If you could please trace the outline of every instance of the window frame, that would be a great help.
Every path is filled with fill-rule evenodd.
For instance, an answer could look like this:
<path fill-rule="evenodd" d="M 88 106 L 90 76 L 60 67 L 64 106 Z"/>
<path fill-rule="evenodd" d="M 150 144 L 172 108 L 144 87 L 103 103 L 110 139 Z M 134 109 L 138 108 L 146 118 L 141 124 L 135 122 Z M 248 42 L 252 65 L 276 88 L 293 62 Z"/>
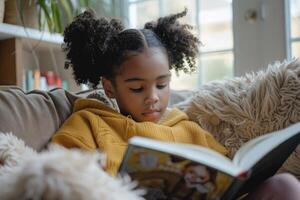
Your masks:
<path fill-rule="evenodd" d="M 291 23 L 292 16 L 291 15 L 291 0 L 286 0 L 284 1 L 285 9 L 285 21 L 286 27 L 285 25 L 286 41 L 286 45 L 287 59 L 290 60 L 294 57 L 291 56 L 293 55 L 292 50 L 292 44 L 295 43 L 300 43 L 300 36 L 296 37 L 292 37 L 291 26 L 292 26 Z"/>

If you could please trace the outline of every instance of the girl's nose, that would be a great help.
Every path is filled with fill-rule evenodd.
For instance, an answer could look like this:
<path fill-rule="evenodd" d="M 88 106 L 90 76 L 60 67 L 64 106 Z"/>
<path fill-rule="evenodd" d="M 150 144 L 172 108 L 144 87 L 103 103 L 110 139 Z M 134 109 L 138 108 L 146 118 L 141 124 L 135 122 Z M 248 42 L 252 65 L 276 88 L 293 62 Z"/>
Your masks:
<path fill-rule="evenodd" d="M 159 99 L 158 95 L 155 89 L 153 89 L 146 98 L 145 102 L 147 105 L 151 105 L 157 103 Z"/>

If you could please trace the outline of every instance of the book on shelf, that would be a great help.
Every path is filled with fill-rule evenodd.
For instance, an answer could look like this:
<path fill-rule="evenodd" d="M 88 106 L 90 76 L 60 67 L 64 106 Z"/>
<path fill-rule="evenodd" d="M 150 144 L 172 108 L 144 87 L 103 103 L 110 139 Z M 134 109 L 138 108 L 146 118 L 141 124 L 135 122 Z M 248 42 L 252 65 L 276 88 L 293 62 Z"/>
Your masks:
<path fill-rule="evenodd" d="M 127 174 L 138 183 L 139 187 L 146 190 L 145 199 L 194 199 L 203 200 L 214 199 L 231 200 L 246 194 L 252 189 L 271 176 L 275 174 L 289 156 L 295 149 L 299 143 L 300 139 L 300 122 L 283 129 L 254 138 L 246 143 L 237 151 L 232 160 L 210 149 L 199 146 L 188 144 L 166 142 L 140 137 L 134 137 L 129 140 L 129 144 L 123 160 L 119 169 L 119 173 L 123 175 Z"/>
<path fill-rule="evenodd" d="M 40 82 L 41 74 L 39 70 L 34 70 L 33 73 L 33 84 L 34 82 L 33 87 L 35 89 L 40 89 Z"/>
<path fill-rule="evenodd" d="M 24 84 L 24 89 L 28 91 L 30 91 L 34 89 L 43 90 L 45 91 L 50 90 L 57 87 L 60 87 L 66 90 L 70 89 L 69 88 L 69 82 L 66 80 L 62 80 L 62 78 L 57 74 L 56 74 L 52 71 L 45 71 L 41 72 L 40 70 L 32 70 L 28 69 L 30 70 L 26 70 L 26 75 L 24 76 L 25 80 L 23 81 L 25 85 Z"/>
<path fill-rule="evenodd" d="M 40 84 L 39 89 L 44 91 L 48 90 L 48 88 L 47 81 L 45 76 L 41 76 L 40 79 Z"/>
<path fill-rule="evenodd" d="M 42 73 L 45 78 L 46 76 L 46 81 L 48 90 L 50 90 L 56 87 L 56 76 L 54 72 L 52 71 L 46 71 Z"/>

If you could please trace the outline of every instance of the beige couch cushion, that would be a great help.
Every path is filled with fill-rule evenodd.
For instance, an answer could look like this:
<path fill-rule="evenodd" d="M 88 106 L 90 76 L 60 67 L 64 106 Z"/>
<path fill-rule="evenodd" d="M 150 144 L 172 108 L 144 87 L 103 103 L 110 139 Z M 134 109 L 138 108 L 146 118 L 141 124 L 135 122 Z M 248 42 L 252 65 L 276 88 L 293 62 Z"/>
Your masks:
<path fill-rule="evenodd" d="M 28 93 L 23 92 L 20 88 L 11 88 L 10 89 L 0 90 L 0 132 L 11 132 L 21 139 L 22 139 L 30 146 L 37 150 L 39 150 L 45 146 L 53 134 L 70 114 L 72 111 L 72 103 L 79 97 L 61 89 L 55 89 L 49 92 L 39 91 L 32 91 Z"/>

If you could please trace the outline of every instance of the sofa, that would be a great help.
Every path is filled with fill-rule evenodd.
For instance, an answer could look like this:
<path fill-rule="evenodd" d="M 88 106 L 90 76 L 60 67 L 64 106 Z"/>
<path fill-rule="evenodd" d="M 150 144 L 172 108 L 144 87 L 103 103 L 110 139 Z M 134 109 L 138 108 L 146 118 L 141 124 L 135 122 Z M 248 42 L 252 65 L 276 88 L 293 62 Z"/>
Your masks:
<path fill-rule="evenodd" d="M 250 139 L 266 133 L 278 130 L 300 121 L 300 62 L 297 58 L 291 61 L 275 62 L 263 70 L 247 74 L 244 76 L 210 82 L 201 86 L 197 91 L 179 91 L 173 90 L 171 94 L 170 107 L 175 106 L 187 113 L 191 120 L 195 121 L 202 127 L 214 135 L 217 140 L 229 149 L 231 158 L 239 147 Z M 0 133 L 10 132 L 25 143 L 28 147 L 32 148 L 38 152 L 43 151 L 54 133 L 72 112 L 72 107 L 75 100 L 79 98 L 94 98 L 104 102 L 113 108 L 118 109 L 115 102 L 106 98 L 102 90 L 100 89 L 76 93 L 72 93 L 59 88 L 54 89 L 50 91 L 42 91 L 34 90 L 27 93 L 16 87 L 11 87 L 0 91 Z M 289 172 L 295 175 L 300 179 L 300 147 L 298 147 L 286 162 L 280 170 L 280 172 Z M 0 164 L 5 165 L 5 160 L 1 160 L 0 154 Z"/>

